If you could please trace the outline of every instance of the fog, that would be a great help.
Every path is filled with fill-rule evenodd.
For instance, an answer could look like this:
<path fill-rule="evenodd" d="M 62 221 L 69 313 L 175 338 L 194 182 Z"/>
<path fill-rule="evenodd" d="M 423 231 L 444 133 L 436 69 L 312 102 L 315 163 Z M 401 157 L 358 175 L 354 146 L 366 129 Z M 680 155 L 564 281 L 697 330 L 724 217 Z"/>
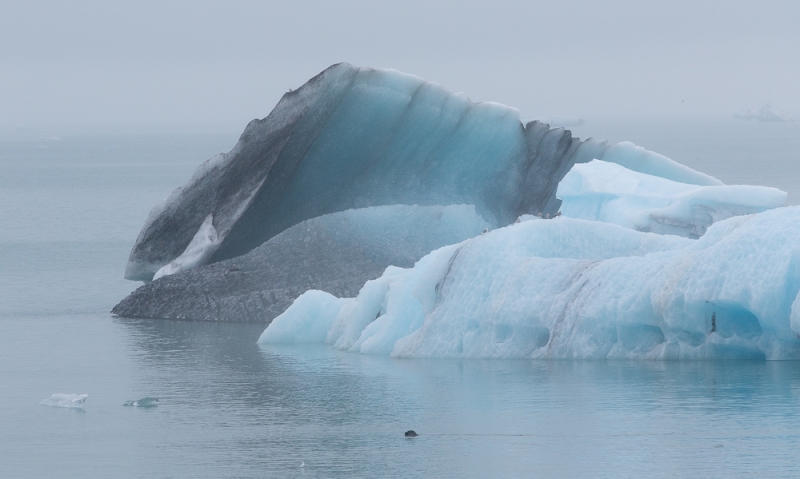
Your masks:
<path fill-rule="evenodd" d="M 66 2 L 4 2 L 0 9 L 0 129 L 7 131 L 20 127 L 121 128 L 242 128 L 250 119 L 266 115 L 286 90 L 297 87 L 330 64 L 345 61 L 362 66 L 389 67 L 412 73 L 469 95 L 475 101 L 493 100 L 518 108 L 524 116 L 627 117 L 661 117 L 724 116 L 743 108 L 757 108 L 766 103 L 800 115 L 797 81 L 800 76 L 800 3 L 793 0 L 769 2 L 627 1 L 499 1 L 486 2 L 409 0 L 395 3 L 372 1 L 213 2 L 209 1 L 133 2 L 82 1 Z"/>

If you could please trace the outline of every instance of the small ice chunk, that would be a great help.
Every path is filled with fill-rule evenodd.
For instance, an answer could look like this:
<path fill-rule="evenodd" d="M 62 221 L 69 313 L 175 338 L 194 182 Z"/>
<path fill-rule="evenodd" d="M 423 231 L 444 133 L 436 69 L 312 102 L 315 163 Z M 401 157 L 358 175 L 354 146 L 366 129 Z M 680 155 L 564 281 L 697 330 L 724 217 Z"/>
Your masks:
<path fill-rule="evenodd" d="M 40 405 L 69 408 L 82 408 L 84 403 L 88 397 L 88 394 L 74 394 L 56 393 L 40 402 Z"/>
<path fill-rule="evenodd" d="M 152 397 L 146 397 L 135 401 L 131 400 L 123 402 L 123 406 L 138 407 L 149 408 L 154 407 L 158 405 L 159 399 Z"/>

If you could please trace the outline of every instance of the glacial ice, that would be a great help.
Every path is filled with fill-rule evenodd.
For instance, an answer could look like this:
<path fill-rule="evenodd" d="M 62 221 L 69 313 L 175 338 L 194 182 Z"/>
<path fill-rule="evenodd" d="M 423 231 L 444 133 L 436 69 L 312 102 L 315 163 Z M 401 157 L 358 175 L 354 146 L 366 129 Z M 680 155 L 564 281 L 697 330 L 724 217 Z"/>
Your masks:
<path fill-rule="evenodd" d="M 151 211 L 130 254 L 124 277 L 149 282 L 122 300 L 111 312 L 130 317 L 269 322 L 294 304 L 265 334 L 264 341 L 326 341 L 338 348 L 379 354 L 514 357 L 661 357 L 686 356 L 711 357 L 734 344 L 737 333 L 721 342 L 727 319 L 749 310 L 763 329 L 757 347 L 744 340 L 745 350 L 778 358 L 767 320 L 748 306 L 731 306 L 751 299 L 707 293 L 715 336 L 700 342 L 708 350 L 681 349 L 701 321 L 694 303 L 685 307 L 691 326 L 681 325 L 661 306 L 630 322 L 645 322 L 656 347 L 627 350 L 639 339 L 620 319 L 596 319 L 597 331 L 615 331 L 614 340 L 603 340 L 570 314 L 580 309 L 568 295 L 580 278 L 611 298 L 603 311 L 613 311 L 618 295 L 637 290 L 641 301 L 628 309 L 644 308 L 645 298 L 665 295 L 667 275 L 689 281 L 677 263 L 697 256 L 724 270 L 722 256 L 706 256 L 716 248 L 711 232 L 745 220 L 727 217 L 758 212 L 781 205 L 786 194 L 769 188 L 724 185 L 717 179 L 628 142 L 609 145 L 605 140 L 575 138 L 570 131 L 537 121 L 521 124 L 518 110 L 494 103 L 473 103 L 464 95 L 404 73 L 336 64 L 287 94 L 266 118 L 250 122 L 234 148 L 203 163 L 188 182 Z M 590 290 L 572 291 L 590 307 L 600 308 L 600 296 L 589 296 Z M 497 328 L 493 346 L 487 331 L 465 334 L 464 324 Z M 460 351 L 438 328 L 448 327 L 462 340 Z M 608 269 L 620 291 L 602 282 L 598 272 Z M 568 218 L 534 221 L 537 214 L 554 215 L 560 208 Z M 651 258 L 638 268 L 650 275 L 616 273 Z M 514 275 L 530 279 L 530 292 L 512 281 Z M 593 350 L 573 333 L 596 342 Z M 479 308 L 481 312 L 463 310 L 461 303 Z"/>
<path fill-rule="evenodd" d="M 82 408 L 89 394 L 77 394 L 55 393 L 50 397 L 41 401 L 39 404 L 48 406 L 70 408 Z"/>
<path fill-rule="evenodd" d="M 800 359 L 800 242 L 800 207 L 783 207 L 752 215 L 736 216 L 713 224 L 699 240 L 630 230 L 613 224 L 569 218 L 521 222 L 432 252 L 410 269 L 388 268 L 384 276 L 366 283 L 356 298 L 337 301 L 325 293 L 307 292 L 268 326 L 258 341 L 262 343 L 295 341 L 323 342 L 320 330 L 329 327 L 324 342 L 349 351 L 407 357 L 714 359 L 729 358 Z M 277 334 L 277 331 L 314 331 L 314 335 Z M 318 308 L 323 313 L 312 317 L 302 313 Z"/>
<path fill-rule="evenodd" d="M 555 186 L 575 161 L 589 161 L 605 148 L 605 142 L 582 142 L 562 128 L 553 130 L 537 121 L 523 127 L 517 110 L 497 103 L 472 103 L 463 93 L 450 93 L 441 86 L 398 71 L 362 68 L 338 63 L 319 74 L 299 89 L 286 93 L 266 119 L 251 121 L 232 150 L 204 162 L 189 182 L 152 210 L 130 254 L 125 278 L 150 281 L 158 271 L 184 254 L 210 217 L 219 242 L 210 257 L 194 256 L 208 263 L 240 256 L 292 226 L 312 218 L 348 209 L 397 204 L 437 205 L 470 204 L 494 227 L 509 224 L 522 214 L 553 209 Z M 184 267 L 202 262 L 178 260 Z"/>
<path fill-rule="evenodd" d="M 245 255 L 162 277 L 139 288 L 113 308 L 113 313 L 129 317 L 267 322 L 282 312 L 300 294 L 310 289 L 320 289 L 339 296 L 354 296 L 366 281 L 376 278 L 390 265 L 410 267 L 419 259 L 434 249 L 475 236 L 490 226 L 470 205 L 428 206 L 393 205 L 350 210 L 334 213 L 305 221 L 282 232 Z"/>
<path fill-rule="evenodd" d="M 559 184 L 557 194 L 562 201 L 561 210 L 564 216 L 612 223 L 640 231 L 679 235 L 694 238 L 701 237 L 712 223 L 737 215 L 751 214 L 782 206 L 788 194 L 775 188 L 757 186 L 729 185 L 700 186 L 673 181 L 660 177 L 636 172 L 615 164 L 599 160 L 594 160 L 588 163 L 575 165 Z"/>

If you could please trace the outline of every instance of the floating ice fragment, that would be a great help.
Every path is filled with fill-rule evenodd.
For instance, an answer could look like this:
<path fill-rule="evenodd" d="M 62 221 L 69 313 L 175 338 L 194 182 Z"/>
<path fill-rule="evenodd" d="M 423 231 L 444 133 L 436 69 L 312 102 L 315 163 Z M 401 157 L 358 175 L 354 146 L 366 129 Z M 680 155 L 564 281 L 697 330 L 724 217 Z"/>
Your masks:
<path fill-rule="evenodd" d="M 48 406 L 70 408 L 82 408 L 84 403 L 88 397 L 88 394 L 73 394 L 57 393 L 39 403 L 39 404 Z"/>
<path fill-rule="evenodd" d="M 135 401 L 131 400 L 123 402 L 123 406 L 139 407 L 146 408 L 154 407 L 158 405 L 159 399 L 152 397 L 146 397 Z"/>

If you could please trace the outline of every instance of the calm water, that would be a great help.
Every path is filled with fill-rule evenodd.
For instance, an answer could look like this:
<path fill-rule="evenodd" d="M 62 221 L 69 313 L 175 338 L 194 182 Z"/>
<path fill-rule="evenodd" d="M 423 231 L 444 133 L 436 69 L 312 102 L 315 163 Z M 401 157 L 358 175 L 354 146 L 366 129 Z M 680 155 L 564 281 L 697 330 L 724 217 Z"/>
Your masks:
<path fill-rule="evenodd" d="M 63 136 L 56 140 L 50 134 L 0 137 L 0 456 L 0 477 L 729 477 L 799 477 L 800 364 L 753 362 L 559 362 L 456 360 L 399 360 L 342 353 L 323 348 L 263 348 L 255 344 L 263 326 L 132 320 L 111 317 L 106 311 L 137 285 L 121 279 L 127 255 L 149 209 L 188 178 L 199 162 L 234 145 L 237 135 Z M 790 203 L 800 203 L 800 124 L 767 125 L 726 122 L 685 124 L 589 121 L 577 134 L 631 140 L 733 183 L 767 184 L 790 191 Z M 83 411 L 40 406 L 38 402 L 56 392 L 90 394 Z M 160 397 L 159 407 L 149 409 L 123 407 L 122 402 L 147 396 Z M 406 429 L 415 429 L 421 437 L 404 439 Z"/>

